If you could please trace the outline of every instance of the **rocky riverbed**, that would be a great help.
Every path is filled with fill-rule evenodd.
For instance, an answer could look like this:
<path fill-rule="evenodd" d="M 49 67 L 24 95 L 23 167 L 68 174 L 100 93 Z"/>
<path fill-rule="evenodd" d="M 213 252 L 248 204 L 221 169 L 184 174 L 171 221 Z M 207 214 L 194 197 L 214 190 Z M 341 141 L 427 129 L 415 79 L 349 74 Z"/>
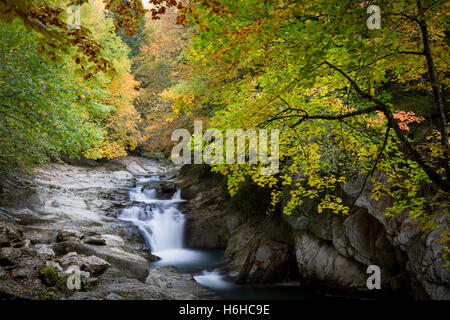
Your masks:
<path fill-rule="evenodd" d="M 190 274 L 182 274 L 172 267 L 161 267 L 149 268 L 149 262 L 155 260 L 136 226 L 117 218 L 121 208 L 127 205 L 129 188 L 135 186 L 135 175 L 167 174 L 166 166 L 146 159 L 131 157 L 123 157 L 104 164 L 89 162 L 82 165 L 50 164 L 38 168 L 30 176 L 14 177 L 2 177 L 0 181 L 0 298 L 55 299 L 182 299 L 214 298 L 210 291 L 198 285 Z M 72 275 L 79 275 L 79 290 L 76 280 Z"/>

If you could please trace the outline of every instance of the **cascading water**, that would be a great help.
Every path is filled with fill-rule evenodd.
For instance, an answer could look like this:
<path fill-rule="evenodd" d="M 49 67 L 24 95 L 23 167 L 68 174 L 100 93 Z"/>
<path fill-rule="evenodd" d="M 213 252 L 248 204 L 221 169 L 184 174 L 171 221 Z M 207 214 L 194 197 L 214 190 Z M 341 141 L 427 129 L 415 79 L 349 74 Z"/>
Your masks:
<path fill-rule="evenodd" d="M 180 271 L 192 273 L 197 282 L 212 289 L 222 297 L 233 299 L 246 299 L 267 298 L 271 299 L 275 296 L 286 298 L 294 297 L 299 294 L 301 299 L 308 298 L 303 291 L 298 291 L 292 292 L 286 288 L 266 288 L 237 285 L 225 279 L 220 269 L 213 269 L 225 263 L 223 251 L 197 250 L 184 248 L 183 243 L 185 228 L 185 217 L 178 207 L 182 201 L 180 189 L 176 191 L 170 199 L 158 199 L 156 188 L 148 188 L 142 191 L 142 184 L 161 183 L 159 176 L 150 177 L 136 177 L 137 187 L 129 190 L 129 199 L 133 204 L 123 210 L 119 218 L 134 223 L 141 231 L 153 254 L 162 259 L 151 264 L 154 266 L 175 265 Z M 283 293 L 288 295 L 284 297 Z"/>
<path fill-rule="evenodd" d="M 181 202 L 180 191 L 177 191 L 170 200 L 160 200 L 156 198 L 156 189 L 141 191 L 141 187 L 136 187 L 129 191 L 129 197 L 131 201 L 140 203 L 129 208 L 123 209 L 120 219 L 130 221 L 137 225 L 144 235 L 148 245 L 155 254 L 174 249 L 181 249 L 183 245 L 183 237 L 185 220 L 183 215 L 176 207 L 176 203 Z"/>
<path fill-rule="evenodd" d="M 133 205 L 123 210 L 119 218 L 131 222 L 138 226 L 153 254 L 162 259 L 152 264 L 155 265 L 174 265 L 183 271 L 191 271 L 219 264 L 224 262 L 222 252 L 208 252 L 204 250 L 196 250 L 184 248 L 183 243 L 185 228 L 185 218 L 182 212 L 178 209 L 178 205 L 185 200 L 181 200 L 181 191 L 177 190 L 170 199 L 158 199 L 156 189 L 154 188 L 148 188 L 142 191 L 142 183 L 157 183 L 161 182 L 158 176 L 154 176 L 147 178 L 137 177 L 137 188 L 132 188 L 129 192 L 129 198 Z"/>

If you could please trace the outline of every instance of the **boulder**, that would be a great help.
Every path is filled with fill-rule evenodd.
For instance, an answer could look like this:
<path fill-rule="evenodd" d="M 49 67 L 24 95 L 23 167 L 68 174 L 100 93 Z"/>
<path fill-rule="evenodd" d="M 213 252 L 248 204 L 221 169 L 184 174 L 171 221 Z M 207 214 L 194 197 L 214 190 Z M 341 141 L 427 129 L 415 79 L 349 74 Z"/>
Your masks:
<path fill-rule="evenodd" d="M 0 265 L 5 266 L 11 266 L 16 265 L 21 255 L 21 250 L 16 248 L 10 247 L 3 247 L 5 248 L 0 248 Z"/>
<path fill-rule="evenodd" d="M 125 243 L 123 239 L 119 236 L 108 234 L 103 234 L 101 237 L 105 242 L 106 245 L 112 247 L 120 247 L 120 248 L 125 246 Z"/>
<path fill-rule="evenodd" d="M 58 273 L 58 277 L 63 279 L 70 275 L 74 274 L 75 273 L 79 274 L 82 277 L 86 279 L 88 279 L 90 278 L 90 274 L 89 272 L 80 270 L 79 266 L 75 265 L 71 265 L 65 270 Z"/>
<path fill-rule="evenodd" d="M 61 258 L 60 259 L 59 261 L 62 267 L 66 267 L 70 265 L 76 265 L 81 268 L 82 262 L 83 264 L 82 257 L 77 254 L 77 252 L 69 252 Z"/>
<path fill-rule="evenodd" d="M 81 269 L 92 273 L 97 273 L 105 270 L 111 266 L 111 264 L 106 261 L 102 259 L 92 255 L 93 256 L 85 257 L 82 260 L 82 264 Z"/>
<path fill-rule="evenodd" d="M 36 252 L 39 256 L 40 256 L 45 259 L 49 259 L 55 256 L 55 254 L 53 250 L 49 245 L 45 244 L 37 244 L 36 246 L 35 244 Z"/>
<path fill-rule="evenodd" d="M 56 243 L 53 248 L 57 254 L 65 254 L 71 252 L 76 252 L 88 256 L 94 255 L 108 262 L 120 271 L 122 276 L 134 278 L 144 281 L 148 274 L 149 267 L 146 259 L 138 255 L 127 252 L 121 248 L 104 246 L 96 246 L 70 241 Z"/>
<path fill-rule="evenodd" d="M 92 245 L 106 245 L 106 240 L 104 239 L 100 236 L 92 236 L 85 238 L 83 241 L 84 243 Z"/>
<path fill-rule="evenodd" d="M 79 231 L 75 229 L 61 229 L 63 230 L 59 230 L 57 235 L 56 239 L 58 242 L 69 241 L 78 241 L 81 239 L 82 235 L 83 234 Z"/>
<path fill-rule="evenodd" d="M 4 221 L 0 221 L 0 247 L 19 247 L 23 245 L 24 243 L 23 233 L 16 227 L 12 224 Z"/>
<path fill-rule="evenodd" d="M 56 271 L 60 272 L 64 271 L 63 270 L 62 266 L 58 263 L 53 261 L 46 261 L 46 266 L 49 267 L 53 267 Z"/>
<path fill-rule="evenodd" d="M 362 265 L 351 259 L 342 256 L 334 247 L 307 234 L 301 234 L 296 236 L 296 257 L 299 273 L 302 279 L 305 283 L 314 282 L 323 282 L 333 287 L 342 286 L 349 290 L 354 289 L 366 289 L 366 280 L 365 269 Z"/>
<path fill-rule="evenodd" d="M 46 286 L 52 287 L 53 286 L 58 282 L 58 273 L 55 268 L 51 267 L 52 266 L 47 266 L 40 271 L 39 276 L 40 278 Z"/>

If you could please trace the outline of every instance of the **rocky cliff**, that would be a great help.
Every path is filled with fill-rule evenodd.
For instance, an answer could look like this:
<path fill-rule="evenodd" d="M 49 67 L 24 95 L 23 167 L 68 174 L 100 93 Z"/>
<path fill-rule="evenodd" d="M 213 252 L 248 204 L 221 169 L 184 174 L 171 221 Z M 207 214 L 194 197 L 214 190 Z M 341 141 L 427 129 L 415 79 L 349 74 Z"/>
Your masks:
<path fill-rule="evenodd" d="M 443 247 L 437 240 L 442 228 L 448 228 L 448 220 L 442 219 L 441 228 L 430 232 L 422 232 L 406 214 L 390 218 L 386 216 L 386 209 L 390 204 L 390 200 L 385 198 L 377 201 L 371 198 L 370 183 L 356 200 L 354 213 L 348 216 L 341 216 L 334 214 L 318 213 L 314 202 L 306 201 L 291 216 L 265 215 L 268 193 L 246 184 L 234 200 L 227 196 L 223 178 L 210 173 L 206 166 L 190 166 L 183 169 L 178 180 L 185 197 L 190 199 L 186 207 L 189 217 L 188 243 L 192 246 L 210 248 L 223 247 L 229 260 L 227 267 L 237 282 L 248 283 L 275 282 L 299 279 L 304 285 L 330 293 L 383 297 L 394 296 L 421 299 L 450 299 L 449 268 L 444 268 Z M 369 265 L 378 265 L 381 270 L 381 290 L 368 291 L 366 283 L 369 276 L 366 271 Z M 357 179 L 341 187 L 341 194 L 351 203 L 361 189 L 361 181 Z"/>

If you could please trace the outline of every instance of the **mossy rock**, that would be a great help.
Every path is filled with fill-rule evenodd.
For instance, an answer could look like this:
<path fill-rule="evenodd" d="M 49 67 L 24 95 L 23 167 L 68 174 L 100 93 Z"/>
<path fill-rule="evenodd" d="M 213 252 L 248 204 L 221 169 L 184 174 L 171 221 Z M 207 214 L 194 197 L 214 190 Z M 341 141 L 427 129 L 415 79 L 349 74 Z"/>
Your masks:
<path fill-rule="evenodd" d="M 58 281 L 58 273 L 56 269 L 53 267 L 49 266 L 44 268 L 40 271 L 40 278 L 43 280 L 44 284 L 50 287 L 55 286 Z"/>

